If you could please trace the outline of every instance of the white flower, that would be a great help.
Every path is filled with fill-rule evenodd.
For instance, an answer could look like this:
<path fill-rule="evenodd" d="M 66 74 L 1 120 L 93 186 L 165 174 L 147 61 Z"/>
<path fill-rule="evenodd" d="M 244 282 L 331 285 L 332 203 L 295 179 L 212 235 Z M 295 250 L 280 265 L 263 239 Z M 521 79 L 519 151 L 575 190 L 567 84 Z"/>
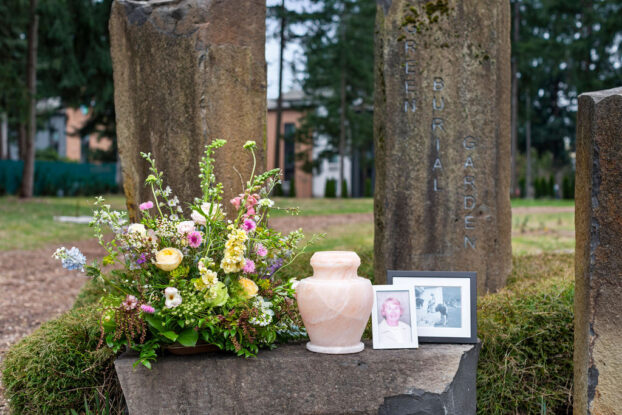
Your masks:
<path fill-rule="evenodd" d="M 177 289 L 173 287 L 167 287 L 165 290 L 165 299 L 166 297 L 165 304 L 166 308 L 174 308 L 178 306 L 182 303 L 182 298 Z"/>
<path fill-rule="evenodd" d="M 201 205 L 201 210 L 212 220 L 216 220 L 222 216 L 222 212 L 220 204 L 203 203 Z M 200 225 L 206 225 L 206 217 L 202 214 L 198 212 L 193 210 L 191 214 L 191 218 L 192 218 L 194 222 Z"/>
<path fill-rule="evenodd" d="M 263 199 L 261 199 L 258 203 L 259 206 L 266 207 L 270 207 L 274 206 L 274 201 L 270 200 L 272 199 L 265 198 Z"/>
<path fill-rule="evenodd" d="M 133 223 L 129 225 L 128 229 L 128 233 L 137 233 L 141 235 L 142 236 L 146 236 L 147 231 L 146 230 L 145 226 L 142 224 L 137 223 Z"/>
<path fill-rule="evenodd" d="M 184 222 L 180 222 L 177 226 L 177 229 L 178 233 L 182 235 L 186 235 L 194 231 L 195 229 L 195 223 L 192 221 L 182 221 Z"/>

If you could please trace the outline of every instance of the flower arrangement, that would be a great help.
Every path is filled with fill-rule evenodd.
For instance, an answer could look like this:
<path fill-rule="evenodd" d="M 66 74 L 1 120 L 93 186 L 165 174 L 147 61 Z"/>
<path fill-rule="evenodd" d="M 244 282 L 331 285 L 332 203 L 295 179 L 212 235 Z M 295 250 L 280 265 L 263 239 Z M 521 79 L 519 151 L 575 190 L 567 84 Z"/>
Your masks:
<path fill-rule="evenodd" d="M 179 201 L 163 183 L 163 174 L 157 170 L 150 154 L 140 153 L 150 165 L 150 174 L 144 183 L 151 188 L 153 200 L 140 204 L 141 221 L 137 223 L 129 223 L 126 213 L 112 210 L 101 197 L 96 199 L 94 217 L 91 223 L 100 244 L 108 251 L 101 264 L 86 265 L 86 258 L 76 249 L 59 248 L 54 255 L 67 269 L 79 269 L 103 282 L 107 295 L 100 301 L 102 310 L 100 343 L 119 351 L 124 344 L 140 353 L 138 362 L 148 367 L 156 360 L 158 350 L 174 343 L 190 346 L 205 342 L 246 357 L 255 355 L 260 347 L 274 347 L 275 343 L 306 335 L 295 306 L 293 281 L 282 281 L 278 272 L 288 266 L 307 246 L 299 246 L 303 236 L 301 229 L 284 236 L 265 225 L 274 202 L 267 197 L 279 180 L 279 168 L 255 176 L 255 142 L 249 141 L 244 146 L 254 158 L 253 172 L 242 193 L 230 201 L 235 218 L 227 219 L 222 204 L 222 183 L 215 183 L 212 157 L 215 150 L 225 144 L 225 140 L 214 140 L 207 148 L 199 164 L 202 196 L 190 206 L 191 220 L 184 219 Z M 108 227 L 113 232 L 112 240 L 104 234 Z M 111 271 L 105 273 L 101 266 L 114 265 Z"/>

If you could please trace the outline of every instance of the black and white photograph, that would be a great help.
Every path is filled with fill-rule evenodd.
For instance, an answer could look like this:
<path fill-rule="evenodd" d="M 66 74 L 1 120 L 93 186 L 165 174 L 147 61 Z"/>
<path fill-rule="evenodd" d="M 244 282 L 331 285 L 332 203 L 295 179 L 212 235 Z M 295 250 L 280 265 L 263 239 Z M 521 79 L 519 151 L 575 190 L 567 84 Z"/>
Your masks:
<path fill-rule="evenodd" d="M 387 281 L 395 287 L 404 287 L 413 288 L 415 295 L 415 309 L 418 339 L 421 342 L 464 343 L 473 343 L 477 341 L 476 308 L 476 276 L 475 272 L 413 271 L 401 271 L 389 270 L 387 276 Z"/>
<path fill-rule="evenodd" d="M 450 286 L 446 287 L 440 286 L 417 286 L 415 289 L 417 323 L 418 327 L 444 327 L 457 328 L 461 327 L 462 322 L 461 315 L 461 286 Z"/>
<path fill-rule="evenodd" d="M 373 349 L 418 348 L 416 315 L 414 301 L 414 291 L 412 287 L 407 287 L 401 288 L 385 285 L 383 286 L 374 286 L 374 303 L 372 314 Z"/>

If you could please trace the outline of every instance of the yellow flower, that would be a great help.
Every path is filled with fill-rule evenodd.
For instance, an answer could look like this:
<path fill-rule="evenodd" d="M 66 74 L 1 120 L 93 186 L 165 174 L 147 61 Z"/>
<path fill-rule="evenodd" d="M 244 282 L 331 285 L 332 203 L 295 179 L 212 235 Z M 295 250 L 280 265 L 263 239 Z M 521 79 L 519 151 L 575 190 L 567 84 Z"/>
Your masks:
<path fill-rule="evenodd" d="M 171 271 L 178 267 L 183 260 L 183 256 L 182 252 L 175 248 L 168 247 L 161 250 L 156 253 L 156 266 L 161 269 L 165 271 Z"/>
<path fill-rule="evenodd" d="M 207 270 L 203 272 L 201 272 L 201 279 L 204 284 L 208 286 L 215 284 L 218 280 L 217 273 L 211 270 Z"/>
<path fill-rule="evenodd" d="M 255 282 L 247 278 L 243 277 L 238 280 L 243 289 L 246 296 L 246 298 L 251 298 L 257 295 L 258 291 L 258 287 Z"/>

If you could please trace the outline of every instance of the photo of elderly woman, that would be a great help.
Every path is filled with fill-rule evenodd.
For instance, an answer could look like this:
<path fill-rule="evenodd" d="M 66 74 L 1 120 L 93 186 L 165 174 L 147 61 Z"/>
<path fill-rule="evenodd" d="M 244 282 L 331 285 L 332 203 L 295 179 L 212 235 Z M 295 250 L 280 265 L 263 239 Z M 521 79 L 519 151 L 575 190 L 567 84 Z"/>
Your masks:
<path fill-rule="evenodd" d="M 373 312 L 375 315 L 373 320 L 377 323 L 374 329 L 374 348 L 401 348 L 416 347 L 416 329 L 413 331 L 413 324 L 414 310 L 411 306 L 412 302 L 411 297 L 411 293 L 408 289 L 396 290 L 394 286 L 392 290 L 382 291 L 378 290 L 375 294 L 375 308 Z"/>

